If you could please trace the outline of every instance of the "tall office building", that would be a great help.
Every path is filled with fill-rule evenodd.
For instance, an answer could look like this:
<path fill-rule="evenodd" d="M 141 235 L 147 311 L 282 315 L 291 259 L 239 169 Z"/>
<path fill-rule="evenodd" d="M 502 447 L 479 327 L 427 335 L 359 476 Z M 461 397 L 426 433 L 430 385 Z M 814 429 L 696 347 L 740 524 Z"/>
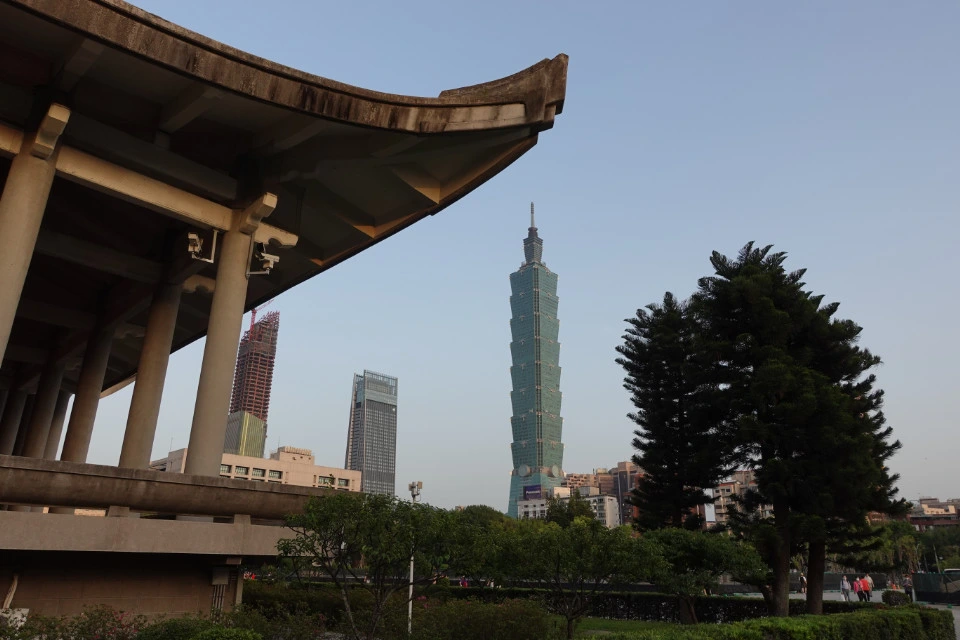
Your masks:
<path fill-rule="evenodd" d="M 513 414 L 511 421 L 513 440 L 511 445 L 513 465 L 507 515 L 517 518 L 517 500 L 547 497 L 553 489 L 559 486 L 564 475 L 562 467 L 563 453 L 559 362 L 557 275 L 549 270 L 542 260 L 543 243 L 535 224 L 533 204 L 531 202 L 531 221 L 527 237 L 523 242 L 525 260 L 517 271 L 510 275 L 512 317 L 511 322 L 512 388 L 511 397 Z"/>
<path fill-rule="evenodd" d="M 266 440 L 266 423 L 247 411 L 237 411 L 228 415 L 223 453 L 263 458 Z"/>
<path fill-rule="evenodd" d="M 365 370 L 362 375 L 354 374 L 352 397 L 344 468 L 361 472 L 361 490 L 366 493 L 395 495 L 395 483 L 398 382 L 397 378 Z"/>
<path fill-rule="evenodd" d="M 279 312 L 275 311 L 266 314 L 259 320 L 252 324 L 241 340 L 238 351 L 228 425 L 234 426 L 232 431 L 229 426 L 224 451 L 228 453 L 240 453 L 240 448 L 245 448 L 243 455 L 263 456 L 263 444 L 265 440 L 279 328 Z M 256 441 L 261 443 L 257 449 Z"/>

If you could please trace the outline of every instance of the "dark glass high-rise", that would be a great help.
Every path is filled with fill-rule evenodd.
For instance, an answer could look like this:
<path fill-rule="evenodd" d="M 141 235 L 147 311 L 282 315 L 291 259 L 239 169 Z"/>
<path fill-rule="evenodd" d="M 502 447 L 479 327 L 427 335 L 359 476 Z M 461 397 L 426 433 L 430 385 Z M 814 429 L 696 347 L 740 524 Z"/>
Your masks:
<path fill-rule="evenodd" d="M 394 377 L 365 370 L 362 375 L 354 375 L 348 436 L 344 468 L 361 472 L 361 490 L 366 493 L 395 495 L 398 379 Z"/>

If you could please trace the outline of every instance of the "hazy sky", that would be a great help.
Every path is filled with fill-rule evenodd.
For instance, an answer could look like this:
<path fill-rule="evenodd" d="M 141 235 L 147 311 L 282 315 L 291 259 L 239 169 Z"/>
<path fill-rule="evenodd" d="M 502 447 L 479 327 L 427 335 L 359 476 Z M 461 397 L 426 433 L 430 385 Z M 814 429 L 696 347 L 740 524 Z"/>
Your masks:
<path fill-rule="evenodd" d="M 138 0 L 137 5 L 176 23 L 256 55 L 339 81 L 387 92 L 433 96 L 445 89 L 496 79 L 562 52 L 570 56 L 566 109 L 532 151 L 466 199 L 276 299 L 282 317 L 267 444 L 313 448 L 319 464 L 343 466 L 352 375 L 366 368 L 399 376 L 398 489 L 421 479 L 425 501 L 441 506 L 481 503 L 506 509 L 510 467 L 509 274 L 520 265 L 530 200 L 536 202 L 546 264 L 559 274 L 565 470 L 583 472 L 630 458 L 632 427 L 625 415 L 631 408 L 614 356 L 628 317 L 669 290 L 685 298 L 708 271 L 711 250 L 733 254 L 749 239 L 787 251 L 789 268 L 806 267 L 809 288 L 841 304 L 839 315 L 863 324 L 862 344 L 884 358 L 878 381 L 887 393 L 886 414 L 904 448 L 893 460 L 903 496 L 959 496 L 956 379 L 958 193 L 960 166 L 959 4 L 944 2 L 484 2 L 354 2 L 199 0 Z M 158 457 L 188 441 L 202 348 L 199 342 L 172 357 L 154 451 Z M 131 387 L 102 402 L 90 455 L 92 462 L 117 464 Z"/>

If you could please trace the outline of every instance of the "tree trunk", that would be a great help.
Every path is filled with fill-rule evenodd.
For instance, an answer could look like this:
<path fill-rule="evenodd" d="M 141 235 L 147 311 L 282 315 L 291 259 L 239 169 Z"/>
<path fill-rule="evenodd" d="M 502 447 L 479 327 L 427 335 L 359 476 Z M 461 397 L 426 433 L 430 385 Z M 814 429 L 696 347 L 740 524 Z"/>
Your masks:
<path fill-rule="evenodd" d="M 774 523 L 778 539 L 775 546 L 772 560 L 773 582 L 772 586 L 771 601 L 773 606 L 770 612 L 771 616 L 785 617 L 789 615 L 790 539 L 789 507 L 784 500 L 775 500 L 773 507 Z"/>
<path fill-rule="evenodd" d="M 567 617 L 566 624 L 567 640 L 573 640 L 577 622 L 576 618 Z"/>
<path fill-rule="evenodd" d="M 768 612 L 772 612 L 774 609 L 771 587 L 770 585 L 760 585 L 759 589 L 762 596 L 765 604 L 768 610 Z"/>
<path fill-rule="evenodd" d="M 695 598 L 687 596 L 679 596 L 679 611 L 681 624 L 696 624 L 698 623 L 695 607 Z"/>
<path fill-rule="evenodd" d="M 807 614 L 820 615 L 823 611 L 823 590 L 825 566 L 826 544 L 823 539 L 809 542 L 809 551 L 807 573 Z"/>

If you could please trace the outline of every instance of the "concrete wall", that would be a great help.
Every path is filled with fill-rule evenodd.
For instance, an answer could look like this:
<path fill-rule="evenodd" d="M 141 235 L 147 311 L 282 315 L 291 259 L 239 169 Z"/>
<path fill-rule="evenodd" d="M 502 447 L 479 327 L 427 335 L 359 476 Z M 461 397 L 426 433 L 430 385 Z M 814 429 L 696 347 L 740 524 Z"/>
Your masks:
<path fill-rule="evenodd" d="M 3 552 L 0 556 L 0 593 L 6 594 L 15 572 L 19 575 L 18 586 L 12 603 L 12 608 L 28 608 L 31 614 L 56 616 L 80 614 L 86 606 L 108 605 L 116 609 L 150 616 L 210 613 L 216 591 L 222 594 L 222 610 L 231 610 L 237 599 L 237 567 L 217 569 L 218 577 L 226 578 L 228 584 L 217 587 L 212 584 L 217 560 L 173 555 L 71 553 L 67 552 L 25 553 Z"/>

